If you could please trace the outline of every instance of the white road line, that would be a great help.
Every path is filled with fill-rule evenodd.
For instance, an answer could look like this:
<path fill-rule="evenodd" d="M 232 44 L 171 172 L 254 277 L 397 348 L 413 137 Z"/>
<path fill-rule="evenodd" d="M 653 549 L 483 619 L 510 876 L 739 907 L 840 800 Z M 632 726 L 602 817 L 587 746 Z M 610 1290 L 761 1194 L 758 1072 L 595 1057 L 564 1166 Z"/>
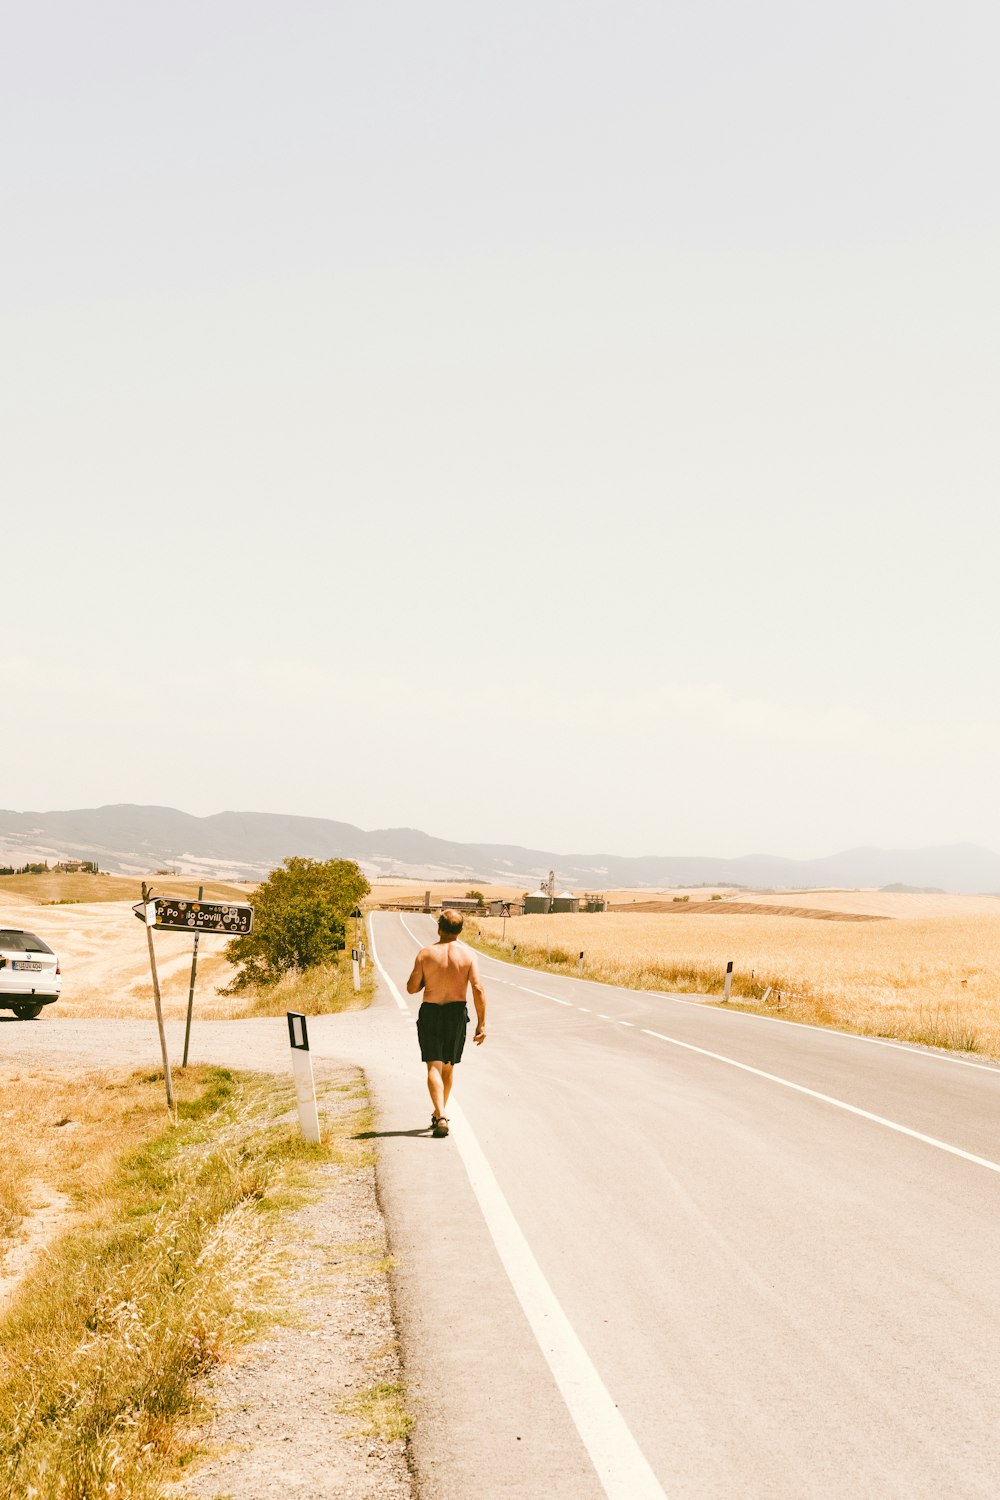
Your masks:
<path fill-rule="evenodd" d="M 581 1011 L 587 1013 L 591 1013 L 588 1007 L 580 1006 L 576 1007 Z"/>
<path fill-rule="evenodd" d="M 410 1014 L 408 1005 L 393 981 L 381 963 L 378 955 L 374 932 L 374 913 L 369 913 L 368 928 L 372 954 L 375 964 L 386 983 L 400 1010 L 406 1014 Z"/>
<path fill-rule="evenodd" d="M 426 946 L 422 939 L 415 934 L 406 922 L 405 918 L 400 915 L 400 920 L 401 924 L 412 940 L 416 942 L 419 948 Z"/>
<path fill-rule="evenodd" d="M 451 1119 L 455 1128 L 452 1138 L 462 1160 L 487 1225 L 520 1304 L 609 1500 L 667 1500 L 664 1492 L 542 1272 L 480 1146 L 459 1105 L 451 1103 Z M 371 920 L 372 957 L 380 974 L 403 1009 L 407 1008 L 377 954 Z"/>
<path fill-rule="evenodd" d="M 535 990 L 523 985 L 515 985 L 512 986 L 518 988 L 525 992 L 541 998 L 548 999 L 565 1006 L 572 1006 L 574 1002 L 564 1000 L 559 997 Z M 509 984 L 514 982 L 507 981 Z"/>
<path fill-rule="evenodd" d="M 464 1163 L 475 1194 L 514 1290 L 595 1468 L 608 1500 L 666 1500 L 665 1494 L 543 1274 L 460 1107 L 452 1104 L 453 1140 Z"/>
<path fill-rule="evenodd" d="M 658 1032 L 643 1028 L 643 1034 L 736 1068 L 825 1103 L 909 1137 L 952 1155 L 1000 1174 L 1000 1163 L 973 1154 L 928 1135 L 833 1097 L 710 1050 L 666 1036 Z"/>
<path fill-rule="evenodd" d="M 619 1020 L 619 1024 L 628 1027 L 634 1027 L 634 1023 L 626 1020 Z"/>
<path fill-rule="evenodd" d="M 998 1073 L 1000 1066 L 968 1061 L 965 1057 L 953 1056 L 941 1051 L 880 1037 L 872 1037 L 835 1028 L 737 1009 L 727 1013 L 717 1004 L 706 1005 L 705 1000 L 689 1000 L 673 993 L 653 990 L 631 990 L 618 986 L 609 986 L 619 992 L 667 1000 L 674 1004 L 697 1008 L 707 1013 L 738 1015 L 749 1020 L 816 1032 L 856 1042 L 899 1050 L 911 1056 L 947 1063 L 969 1069 Z M 489 961 L 506 968 L 527 968 L 490 957 Z M 597 985 L 600 981 L 573 978 L 570 982 Z M 514 986 L 535 994 L 541 993 L 520 985 Z M 540 974 L 547 971 L 529 970 Z M 560 978 L 569 976 L 552 976 Z"/>

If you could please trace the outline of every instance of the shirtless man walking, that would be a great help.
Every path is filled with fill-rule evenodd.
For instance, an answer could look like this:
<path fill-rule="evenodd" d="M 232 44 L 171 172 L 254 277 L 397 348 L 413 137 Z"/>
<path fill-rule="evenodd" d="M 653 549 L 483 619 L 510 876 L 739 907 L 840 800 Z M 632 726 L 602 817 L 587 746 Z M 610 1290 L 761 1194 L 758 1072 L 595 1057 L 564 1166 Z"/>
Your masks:
<path fill-rule="evenodd" d="M 468 988 L 471 983 L 477 1019 L 474 1043 L 480 1046 L 485 1039 L 486 998 L 474 952 L 458 941 L 464 919 L 456 909 L 444 909 L 438 920 L 438 943 L 422 948 L 418 953 L 406 987 L 409 994 L 424 993 L 418 1014 L 417 1028 L 422 1058 L 427 1066 L 427 1083 L 433 1106 L 432 1127 L 436 1136 L 447 1136 L 450 1123 L 444 1113 L 452 1086 L 454 1065 L 461 1060 L 469 1017 L 466 1002 Z"/>

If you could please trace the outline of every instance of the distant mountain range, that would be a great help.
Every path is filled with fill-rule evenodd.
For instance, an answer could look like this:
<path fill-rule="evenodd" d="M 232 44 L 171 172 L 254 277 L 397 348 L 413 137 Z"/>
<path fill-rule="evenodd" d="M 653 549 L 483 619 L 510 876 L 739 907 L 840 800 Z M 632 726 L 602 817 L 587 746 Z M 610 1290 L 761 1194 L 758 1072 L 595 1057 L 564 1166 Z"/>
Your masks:
<path fill-rule="evenodd" d="M 371 876 L 490 881 L 529 886 L 554 869 L 561 884 L 578 888 L 645 887 L 712 884 L 785 889 L 828 887 L 868 888 L 892 885 L 957 892 L 1000 892 L 1000 854 L 969 844 L 902 850 L 857 848 L 815 860 L 796 860 L 767 855 L 748 855 L 733 859 L 692 856 L 625 857 L 606 854 L 565 854 L 510 845 L 453 843 L 407 827 L 368 831 L 347 823 L 325 819 L 250 812 L 224 812 L 201 819 L 172 808 L 123 804 L 90 809 L 43 812 L 0 811 L 0 863 L 22 863 L 30 859 L 87 858 L 113 873 L 136 874 L 165 869 L 230 878 L 258 878 L 291 853 L 316 858 L 344 857 L 356 860 Z"/>

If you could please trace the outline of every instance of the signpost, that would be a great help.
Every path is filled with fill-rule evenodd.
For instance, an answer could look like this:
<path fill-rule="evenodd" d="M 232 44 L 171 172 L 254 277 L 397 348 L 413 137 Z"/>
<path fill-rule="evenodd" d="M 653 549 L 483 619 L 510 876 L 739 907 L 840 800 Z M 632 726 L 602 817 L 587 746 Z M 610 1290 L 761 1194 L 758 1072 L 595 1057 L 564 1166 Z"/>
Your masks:
<path fill-rule="evenodd" d="M 133 906 L 134 913 L 146 926 L 157 1020 L 165 1072 L 168 1107 L 173 1108 L 173 1091 L 163 1023 L 159 985 L 152 934 L 154 930 L 189 932 L 194 934 L 194 942 L 182 1065 L 187 1066 L 200 934 L 208 933 L 234 937 L 250 934 L 253 927 L 253 907 L 246 902 L 205 902 L 201 899 L 204 887 L 199 887 L 198 900 L 176 897 L 155 897 L 143 881 L 141 901 Z"/>
<path fill-rule="evenodd" d="M 155 908 L 155 920 L 153 924 L 157 930 L 208 932 L 234 937 L 250 934 L 253 926 L 253 907 L 246 903 L 206 902 L 186 898 L 158 897 L 151 901 Z"/>
<path fill-rule="evenodd" d="M 186 1067 L 188 1062 L 189 1044 L 197 966 L 197 960 L 200 937 L 200 930 L 195 931 L 185 1031 L 184 1048 L 182 1062 L 182 1066 Z M 199 885 L 198 894 L 198 903 L 201 903 L 204 887 Z"/>
<path fill-rule="evenodd" d="M 150 899 L 151 894 L 144 881 L 142 887 L 142 902 L 137 904 L 133 909 L 138 917 L 145 922 L 151 968 L 155 1010 L 165 1077 L 166 1095 L 168 1110 L 174 1111 L 174 1099 L 169 1059 L 163 1022 L 161 1001 L 152 934 L 156 911 L 156 903 Z"/>

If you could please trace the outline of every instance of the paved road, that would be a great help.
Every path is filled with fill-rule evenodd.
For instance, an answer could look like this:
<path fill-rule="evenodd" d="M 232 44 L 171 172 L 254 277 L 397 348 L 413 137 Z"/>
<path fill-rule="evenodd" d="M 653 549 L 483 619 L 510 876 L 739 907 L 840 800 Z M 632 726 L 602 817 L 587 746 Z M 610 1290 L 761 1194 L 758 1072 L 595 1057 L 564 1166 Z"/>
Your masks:
<path fill-rule="evenodd" d="M 459 1068 L 456 1096 L 536 1262 L 664 1493 L 674 1500 L 740 1496 L 907 1500 L 997 1496 L 1000 1470 L 1000 1070 L 670 998 L 568 980 L 484 960 L 491 1018 L 487 1044 Z M 460 1386 L 465 1350 L 444 1366 L 442 1395 L 468 1420 L 459 1455 L 474 1457 L 459 1475 L 435 1454 L 442 1495 L 584 1496 L 602 1493 L 579 1436 L 554 1414 L 568 1409 L 518 1330 L 506 1290 L 489 1279 L 490 1308 L 475 1307 L 476 1268 L 466 1261 L 454 1273 L 451 1327 L 474 1307 L 481 1343 Z M 423 1232 L 433 1244 L 443 1189 L 454 1190 L 459 1212 L 446 1212 L 439 1254 L 451 1277 L 447 1241 L 453 1233 L 469 1255 L 469 1205 L 452 1138 L 396 1153 L 419 1170 Z M 514 1362 L 551 1430 L 531 1442 L 545 1475 L 522 1475 L 501 1440 L 476 1475 L 475 1431 L 505 1426 L 509 1397 L 503 1368 Z M 379 914 L 373 919 L 379 957 L 401 991 L 416 947 L 434 931 L 428 918 Z M 624 1499 L 640 1492 L 628 1480 L 616 1490 Z M 424 1158 L 442 1175 L 428 1182 Z"/>
<path fill-rule="evenodd" d="M 366 1067 L 380 1107 L 382 1197 L 397 1259 L 396 1291 L 407 1365 L 421 1418 L 413 1444 L 420 1494 L 438 1500 L 602 1500 L 714 1500 L 718 1497 L 778 1500 L 957 1500 L 997 1496 L 1000 1467 L 1000 1257 L 1000 1069 L 656 996 L 564 979 L 484 960 L 490 1007 L 489 1041 L 458 1069 L 456 1130 L 449 1141 L 432 1141 L 413 1025 L 415 1008 L 383 985 L 372 1011 L 313 1022 L 314 1049 Z M 156 1061 L 155 1030 L 143 1022 L 57 1021 L 0 1025 L 0 1057 L 27 1066 L 102 1055 Z M 288 1054 L 283 1019 L 196 1026 L 194 1059 L 284 1067 Z M 400 993 L 417 946 L 434 932 L 427 918 L 376 914 L 372 927 L 380 962 Z"/>

